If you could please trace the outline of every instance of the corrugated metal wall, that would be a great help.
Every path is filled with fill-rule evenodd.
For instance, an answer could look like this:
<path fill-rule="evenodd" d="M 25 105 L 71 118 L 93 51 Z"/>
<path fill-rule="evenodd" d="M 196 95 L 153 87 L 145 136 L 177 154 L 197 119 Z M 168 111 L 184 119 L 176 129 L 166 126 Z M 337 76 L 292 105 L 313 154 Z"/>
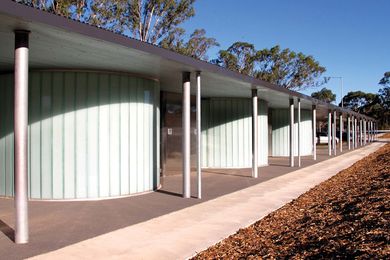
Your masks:
<path fill-rule="evenodd" d="M 96 198 L 119 196 L 152 190 L 157 187 L 159 180 L 159 147 L 159 84 L 155 81 L 111 73 L 79 72 L 47 72 L 30 72 L 29 96 L 29 190 L 31 199 L 53 199 Z M 1 75 L 0 80 L 0 130 L 0 196 L 13 196 L 13 107 L 12 103 L 13 75 Z"/>
<path fill-rule="evenodd" d="M 252 148 L 251 147 L 252 137 L 251 133 L 252 129 L 252 121 L 251 117 L 252 111 L 252 106 L 251 99 L 227 98 L 214 98 L 202 100 L 202 132 L 203 158 L 202 166 L 212 168 L 240 168 L 251 167 Z M 259 100 L 258 128 L 259 134 L 259 166 L 268 164 L 268 109 L 265 101 Z"/>
<path fill-rule="evenodd" d="M 272 156 L 289 156 L 289 121 L 290 123 L 289 114 L 289 109 L 272 109 L 271 113 L 272 128 Z M 300 136 L 301 146 L 301 155 L 312 155 L 312 115 L 310 110 L 301 110 L 301 132 Z M 294 125 L 295 139 L 294 138 L 295 145 L 294 154 L 297 155 L 298 151 L 297 141 L 298 137 L 297 122 L 297 110 L 295 110 L 294 117 L 295 121 Z"/>

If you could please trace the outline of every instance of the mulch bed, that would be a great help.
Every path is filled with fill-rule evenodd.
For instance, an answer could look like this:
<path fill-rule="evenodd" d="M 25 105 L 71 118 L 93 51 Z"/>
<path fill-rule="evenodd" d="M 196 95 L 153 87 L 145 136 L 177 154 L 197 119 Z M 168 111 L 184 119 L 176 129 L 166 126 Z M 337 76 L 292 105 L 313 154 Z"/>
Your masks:
<path fill-rule="evenodd" d="M 379 137 L 382 138 L 390 138 L 390 133 L 387 133 L 381 136 Z"/>
<path fill-rule="evenodd" d="M 229 237 L 197 255 L 192 259 L 212 259 L 293 258 L 297 259 L 306 258 L 369 258 L 390 259 L 390 183 L 389 179 L 390 171 L 390 143 L 368 156 L 302 195 L 288 204 L 247 228 L 241 229 L 235 234 Z"/>

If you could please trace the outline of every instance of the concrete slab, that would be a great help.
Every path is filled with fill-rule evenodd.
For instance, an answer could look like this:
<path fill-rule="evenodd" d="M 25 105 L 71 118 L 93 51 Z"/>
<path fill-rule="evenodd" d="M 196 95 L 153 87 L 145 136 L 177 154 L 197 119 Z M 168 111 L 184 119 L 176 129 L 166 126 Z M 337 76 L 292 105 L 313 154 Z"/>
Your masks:
<path fill-rule="evenodd" d="M 187 258 L 232 234 L 240 228 L 248 226 L 297 197 L 316 185 L 336 174 L 343 169 L 347 168 L 357 161 L 380 148 L 384 143 L 378 142 L 302 169 L 297 170 L 238 191 L 189 207 L 137 224 L 133 225 L 71 245 L 58 250 L 37 256 L 31 259 L 130 259 L 180 259 Z"/>

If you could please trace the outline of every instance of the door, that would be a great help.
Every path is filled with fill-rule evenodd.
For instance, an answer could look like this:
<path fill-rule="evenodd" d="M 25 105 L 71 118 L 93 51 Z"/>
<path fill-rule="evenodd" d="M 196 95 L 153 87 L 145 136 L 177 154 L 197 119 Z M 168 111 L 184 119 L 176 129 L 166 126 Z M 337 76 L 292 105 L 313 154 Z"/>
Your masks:
<path fill-rule="evenodd" d="M 162 124 L 161 135 L 161 162 L 162 176 L 182 174 L 182 95 L 177 93 L 163 92 L 161 94 L 161 119 Z M 195 158 L 196 154 L 196 114 L 195 97 L 191 95 L 191 168 L 195 170 L 196 164 Z"/>

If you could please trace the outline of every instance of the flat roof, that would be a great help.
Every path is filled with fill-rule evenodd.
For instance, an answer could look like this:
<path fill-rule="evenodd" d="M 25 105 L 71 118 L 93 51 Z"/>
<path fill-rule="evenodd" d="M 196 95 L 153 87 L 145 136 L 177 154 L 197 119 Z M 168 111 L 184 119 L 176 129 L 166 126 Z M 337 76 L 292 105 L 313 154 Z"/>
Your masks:
<path fill-rule="evenodd" d="M 31 69 L 80 69 L 114 71 L 118 71 L 141 75 L 160 81 L 161 90 L 180 93 L 182 88 L 182 71 L 188 71 L 192 72 L 201 71 L 202 75 L 202 97 L 251 97 L 251 89 L 258 89 L 260 98 L 266 100 L 271 108 L 287 108 L 289 104 L 289 98 L 301 98 L 301 108 L 309 109 L 316 104 L 319 116 L 326 116 L 328 110 L 333 110 L 366 119 L 375 120 L 365 115 L 324 102 L 298 92 L 287 89 L 280 86 L 226 69 L 210 63 L 179 54 L 175 52 L 119 34 L 77 21 L 40 10 L 9 0 L 0 2 L 0 63 L 0 72 L 13 71 L 14 61 L 14 29 L 31 30 L 30 41 L 29 60 Z M 195 73 L 192 73 L 191 85 L 195 87 Z M 192 95 L 196 89 L 192 86 Z"/>

